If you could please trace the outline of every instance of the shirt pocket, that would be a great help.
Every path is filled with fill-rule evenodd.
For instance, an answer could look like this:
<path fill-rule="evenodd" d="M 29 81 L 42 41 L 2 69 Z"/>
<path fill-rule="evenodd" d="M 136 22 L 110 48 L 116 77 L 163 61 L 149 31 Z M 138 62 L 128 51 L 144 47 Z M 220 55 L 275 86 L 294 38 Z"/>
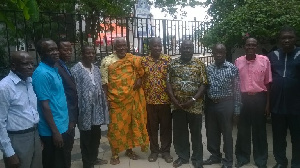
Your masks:
<path fill-rule="evenodd" d="M 266 69 L 266 68 L 265 66 L 261 66 L 253 70 L 253 77 L 254 81 L 259 82 L 264 82 L 265 75 Z"/>

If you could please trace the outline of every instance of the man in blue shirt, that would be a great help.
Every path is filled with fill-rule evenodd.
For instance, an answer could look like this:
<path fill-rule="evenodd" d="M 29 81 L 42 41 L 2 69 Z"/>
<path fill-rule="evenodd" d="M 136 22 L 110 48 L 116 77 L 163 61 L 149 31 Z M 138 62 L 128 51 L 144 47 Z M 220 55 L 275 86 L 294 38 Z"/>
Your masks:
<path fill-rule="evenodd" d="M 33 70 L 33 58 L 27 52 L 21 51 L 11 53 L 11 71 L 4 79 L 0 81 L 0 148 L 4 155 L 5 167 L 14 168 L 35 168 L 42 167 L 42 153 L 40 140 L 37 129 L 37 124 L 39 121 L 39 115 L 37 109 L 37 99 L 32 87 L 32 80 L 31 78 Z"/>
<path fill-rule="evenodd" d="M 68 129 L 69 118 L 68 117 L 68 111 L 66 99 L 62 82 L 62 80 L 58 72 L 57 68 L 54 68 L 54 64 L 58 61 L 59 57 L 58 49 L 56 44 L 53 40 L 49 39 L 41 39 L 36 46 L 37 51 L 41 59 L 40 64 L 34 72 L 33 77 L 33 87 L 35 92 L 37 96 L 38 104 L 38 111 L 40 115 L 40 120 L 38 129 L 42 141 L 44 145 L 43 152 L 43 168 L 60 168 L 65 167 L 64 150 L 64 141 L 66 141 L 66 132 Z"/>
<path fill-rule="evenodd" d="M 286 168 L 288 164 L 288 161 L 286 157 L 286 151 L 287 141 L 286 143 L 287 129 L 289 128 L 291 137 L 292 147 L 292 155 L 291 168 L 300 168 L 300 125 L 299 127 L 300 119 L 300 88 L 299 90 L 300 82 L 300 47 L 295 47 L 296 41 L 296 35 L 294 30 L 290 27 L 283 27 L 280 32 L 279 41 L 282 47 L 272 52 L 268 55 L 271 65 L 271 69 L 272 73 L 273 81 L 271 85 L 270 96 L 270 102 L 272 122 L 273 138 L 273 152 L 275 159 L 277 163 L 273 168 Z"/>
<path fill-rule="evenodd" d="M 222 44 L 216 44 L 213 49 L 212 52 L 215 62 L 211 64 L 207 67 L 207 73 L 209 86 L 207 92 L 206 113 L 205 111 L 206 116 L 205 120 L 206 124 L 207 142 L 207 148 L 211 155 L 208 159 L 203 162 L 203 165 L 209 165 L 217 163 L 221 163 L 221 159 L 223 164 L 222 168 L 232 168 L 233 162 L 233 139 L 232 137 L 233 121 L 236 121 L 240 112 L 241 97 L 240 92 L 240 83 L 238 69 L 234 65 L 230 63 L 225 60 L 226 54 L 226 47 Z M 222 159 L 222 155 L 220 151 L 221 139 L 221 134 L 223 135 L 225 159 Z"/>

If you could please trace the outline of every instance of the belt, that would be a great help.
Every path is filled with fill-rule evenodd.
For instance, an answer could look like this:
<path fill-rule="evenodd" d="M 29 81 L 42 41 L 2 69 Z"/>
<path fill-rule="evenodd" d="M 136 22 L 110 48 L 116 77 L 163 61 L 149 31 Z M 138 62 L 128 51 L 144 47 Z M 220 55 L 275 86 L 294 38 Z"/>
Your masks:
<path fill-rule="evenodd" d="M 215 99 L 210 99 L 212 102 L 216 104 L 222 102 L 229 100 L 233 100 L 233 97 L 230 96 L 230 97 L 219 98 Z"/>
<path fill-rule="evenodd" d="M 34 126 L 24 130 L 12 131 L 7 131 L 8 134 L 23 134 L 35 131 L 37 128 L 37 124 L 34 124 Z"/>

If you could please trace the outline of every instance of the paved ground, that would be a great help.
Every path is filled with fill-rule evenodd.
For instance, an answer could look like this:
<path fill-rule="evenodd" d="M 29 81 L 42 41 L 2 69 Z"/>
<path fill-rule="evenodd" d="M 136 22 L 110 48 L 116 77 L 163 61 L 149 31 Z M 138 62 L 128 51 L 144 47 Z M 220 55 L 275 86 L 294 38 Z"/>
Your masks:
<path fill-rule="evenodd" d="M 160 157 L 156 162 L 152 163 L 148 162 L 147 158 L 150 152 L 144 153 L 140 151 L 140 148 L 135 148 L 134 151 L 140 156 L 140 160 L 131 160 L 125 156 L 123 151 L 120 155 L 119 154 L 121 163 L 114 166 L 109 164 L 105 165 L 101 165 L 102 168 L 112 168 L 110 167 L 119 168 L 138 168 L 142 167 L 147 168 L 172 168 L 172 163 L 168 164 Z M 111 156 L 111 153 L 108 141 L 106 137 L 106 131 L 101 132 L 103 135 L 101 140 L 101 144 L 99 149 L 99 153 L 98 157 L 104 159 L 109 160 Z M 82 168 L 81 156 L 80 152 L 79 139 L 76 139 L 74 145 L 72 153 L 72 168 Z M 268 168 L 275 165 L 275 161 L 272 153 L 273 149 L 272 144 L 271 125 L 267 124 L 268 141 L 269 151 Z M 202 142 L 204 146 L 204 159 L 208 158 L 210 154 L 207 150 L 206 143 L 207 142 L 205 132 L 204 123 L 203 126 L 202 132 L 203 138 Z M 290 137 L 288 136 L 287 156 L 290 161 L 291 158 L 291 150 Z M 256 168 L 255 167 L 252 157 L 250 163 L 243 168 Z M 220 168 L 222 164 L 215 164 L 217 165 L 205 166 L 203 167 L 210 168 Z M 174 158 L 174 160 L 177 159 L 173 146 L 172 145 L 171 154 Z M 184 168 L 194 168 L 190 163 L 180 167 Z M 236 135 L 237 131 L 235 127 L 233 131 L 234 139 L 234 143 L 236 140 Z M 0 168 L 4 168 L 3 161 L 4 160 L 0 160 Z M 99 168 L 100 166 L 95 166 L 95 168 Z"/>

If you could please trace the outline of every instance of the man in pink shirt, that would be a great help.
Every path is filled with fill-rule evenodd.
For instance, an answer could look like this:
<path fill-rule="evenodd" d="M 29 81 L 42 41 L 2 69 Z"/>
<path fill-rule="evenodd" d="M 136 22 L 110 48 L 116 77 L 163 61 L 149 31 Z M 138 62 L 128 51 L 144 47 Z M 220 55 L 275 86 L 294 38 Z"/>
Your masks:
<path fill-rule="evenodd" d="M 258 168 L 266 168 L 267 161 L 268 155 L 268 150 L 266 130 L 266 116 L 269 115 L 269 84 L 272 80 L 270 64 L 269 59 L 265 56 L 256 54 L 257 40 L 253 38 L 246 39 L 245 48 L 246 55 L 240 57 L 236 59 L 235 64 L 239 70 L 242 100 L 243 105 L 241 110 L 238 127 L 238 132 L 236 144 L 236 150 L 235 152 L 237 160 L 236 167 L 241 167 L 246 164 L 250 163 L 251 145 L 251 131 L 252 129 L 253 152 L 254 159 L 255 163 Z"/>

